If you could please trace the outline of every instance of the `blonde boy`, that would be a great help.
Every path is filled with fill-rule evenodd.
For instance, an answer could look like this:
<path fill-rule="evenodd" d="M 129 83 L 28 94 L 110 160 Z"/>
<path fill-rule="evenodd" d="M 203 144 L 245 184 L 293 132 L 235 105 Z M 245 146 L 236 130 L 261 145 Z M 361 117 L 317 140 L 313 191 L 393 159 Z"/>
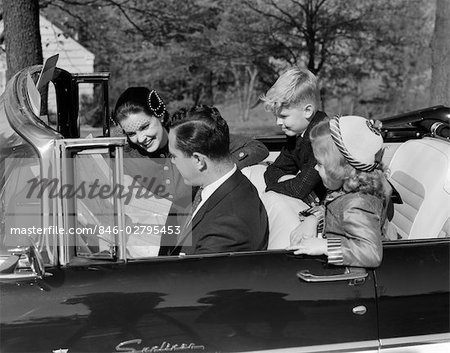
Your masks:
<path fill-rule="evenodd" d="M 265 102 L 265 107 L 275 115 L 277 124 L 287 136 L 286 143 L 277 158 L 264 172 L 265 192 L 260 191 L 260 196 L 266 208 L 269 218 L 269 236 L 268 249 L 283 249 L 289 247 L 290 243 L 289 236 L 293 229 L 300 224 L 298 212 L 309 207 L 312 202 L 325 197 L 326 190 L 315 167 L 316 163 L 309 138 L 309 132 L 312 127 L 326 118 L 326 114 L 318 110 L 320 102 L 318 85 L 316 77 L 308 70 L 295 67 L 283 73 L 275 83 L 261 99 Z"/>
<path fill-rule="evenodd" d="M 275 83 L 261 99 L 265 102 L 265 108 L 275 115 L 277 124 L 287 136 L 287 140 L 278 157 L 267 169 L 264 175 L 266 186 L 266 191 L 272 191 L 302 200 L 308 205 L 315 196 L 322 200 L 326 191 L 318 173 L 315 169 L 316 161 L 314 157 L 309 136 L 310 129 L 324 119 L 326 114 L 318 110 L 320 102 L 320 97 L 317 79 L 309 70 L 293 67 L 282 74 Z"/>

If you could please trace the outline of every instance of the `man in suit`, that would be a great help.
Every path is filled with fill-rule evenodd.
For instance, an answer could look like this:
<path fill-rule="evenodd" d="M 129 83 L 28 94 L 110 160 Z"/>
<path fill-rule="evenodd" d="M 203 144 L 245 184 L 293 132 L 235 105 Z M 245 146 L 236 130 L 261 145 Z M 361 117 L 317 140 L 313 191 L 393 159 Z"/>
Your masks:
<path fill-rule="evenodd" d="M 169 137 L 169 150 L 173 162 L 176 166 L 187 184 L 200 187 L 193 202 L 192 213 L 188 218 L 178 238 L 176 248 L 170 253 L 200 254 L 207 253 L 241 251 L 262 250 L 267 248 L 268 236 L 268 221 L 266 212 L 255 188 L 247 178 L 238 170 L 230 155 L 229 148 L 229 132 L 228 125 L 216 108 L 206 106 L 202 109 L 194 109 L 188 112 L 185 118 L 174 123 L 170 130 Z"/>

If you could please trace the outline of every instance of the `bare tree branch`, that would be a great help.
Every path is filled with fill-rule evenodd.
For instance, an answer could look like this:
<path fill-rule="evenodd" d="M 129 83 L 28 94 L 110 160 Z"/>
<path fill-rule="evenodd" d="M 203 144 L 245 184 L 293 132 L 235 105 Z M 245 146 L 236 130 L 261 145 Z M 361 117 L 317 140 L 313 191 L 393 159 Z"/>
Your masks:
<path fill-rule="evenodd" d="M 74 13 L 68 8 L 58 4 L 59 3 L 51 3 L 51 6 L 53 6 L 57 8 L 66 13 L 72 17 L 76 19 L 85 25 L 87 25 L 87 23 L 83 18 L 78 15 Z"/>
<path fill-rule="evenodd" d="M 272 18 L 276 20 L 284 23 L 289 25 L 292 23 L 289 21 L 287 21 L 283 18 L 275 15 L 269 12 L 265 12 L 254 6 L 248 1 L 244 1 L 242 2 L 252 10 L 261 15 L 268 17 L 268 18 Z"/>
<path fill-rule="evenodd" d="M 108 2 L 116 6 L 119 10 L 133 27 L 146 38 L 148 37 L 147 32 L 140 27 L 136 22 L 135 23 L 123 8 L 122 9 L 122 4 L 119 3 L 113 0 L 108 0 Z"/>

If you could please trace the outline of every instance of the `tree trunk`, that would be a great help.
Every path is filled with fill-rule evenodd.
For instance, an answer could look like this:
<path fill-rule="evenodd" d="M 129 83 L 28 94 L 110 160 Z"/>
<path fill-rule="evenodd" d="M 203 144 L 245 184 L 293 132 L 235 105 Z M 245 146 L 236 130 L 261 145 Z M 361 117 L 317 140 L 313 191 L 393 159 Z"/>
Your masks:
<path fill-rule="evenodd" d="M 241 81 L 241 75 L 242 75 L 240 66 L 231 64 L 231 71 L 233 75 L 234 79 L 235 91 L 237 93 L 238 103 L 238 107 L 241 120 L 243 121 L 244 117 L 243 110 L 244 112 L 244 100 L 245 98 L 243 92 Z"/>
<path fill-rule="evenodd" d="M 249 116 L 251 104 L 251 101 L 253 97 L 254 89 L 256 78 L 258 74 L 258 69 L 255 67 L 249 68 L 251 67 L 247 66 L 246 71 L 249 76 L 249 80 L 248 85 L 247 84 L 245 95 L 246 93 L 246 100 L 243 114 L 243 118 L 244 122 L 249 120 Z"/>
<path fill-rule="evenodd" d="M 43 60 L 40 31 L 39 22 L 39 4 L 38 0 L 3 0 L 4 19 L 5 42 L 7 66 L 7 80 L 21 69 L 25 67 L 38 64 L 42 64 Z"/>
<path fill-rule="evenodd" d="M 213 73 L 211 70 L 207 70 L 204 76 L 204 103 L 208 105 L 212 105 L 214 104 L 213 77 Z"/>
<path fill-rule="evenodd" d="M 450 107 L 450 23 L 450 0 L 437 0 L 435 23 L 433 38 L 431 43 L 432 53 L 432 72 L 430 96 L 430 104 L 435 105 L 442 104 Z"/>
<path fill-rule="evenodd" d="M 231 72 L 233 73 L 235 84 L 235 92 L 238 98 L 239 112 L 241 121 L 246 122 L 249 120 L 249 116 L 251 105 L 252 99 L 254 96 L 254 88 L 256 80 L 258 73 L 258 68 L 254 66 L 244 65 L 240 64 L 231 65 Z"/>

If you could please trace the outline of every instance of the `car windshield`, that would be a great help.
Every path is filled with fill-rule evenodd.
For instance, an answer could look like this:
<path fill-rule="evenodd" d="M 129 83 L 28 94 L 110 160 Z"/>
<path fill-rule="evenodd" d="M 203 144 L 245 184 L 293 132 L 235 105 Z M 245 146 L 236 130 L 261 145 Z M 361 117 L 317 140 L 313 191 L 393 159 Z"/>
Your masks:
<path fill-rule="evenodd" d="M 160 200 L 136 198 L 134 189 L 132 196 L 127 194 L 127 186 L 134 183 L 129 176 L 124 181 L 121 167 L 123 162 L 121 149 L 125 142 L 125 137 L 106 138 L 102 137 L 74 138 L 65 138 L 33 113 L 26 85 L 27 76 L 31 68 L 22 71 L 12 78 L 0 100 L 0 176 L 1 254 L 6 255 L 18 247 L 27 247 L 34 244 L 47 265 L 66 264 L 76 258 L 113 259 L 120 257 L 140 258 L 157 255 L 159 247 L 142 240 L 149 224 L 165 224 L 155 209 L 168 211 L 167 204 L 161 205 Z M 126 238 L 118 229 L 129 230 Z M 119 196 L 117 187 L 126 189 Z M 57 256 L 56 246 L 60 246 L 60 256 Z"/>
<path fill-rule="evenodd" d="M 0 235 L 1 239 L 0 248 L 1 254 L 8 254 L 8 250 L 14 249 L 19 246 L 29 246 L 29 239 L 36 243 L 43 253 L 46 246 L 45 241 L 39 234 L 33 234 L 33 232 L 28 232 L 29 228 L 37 230 L 42 227 L 42 206 L 40 200 L 27 194 L 29 180 L 40 177 L 40 166 L 38 154 L 32 147 L 30 143 L 25 140 L 14 131 L 10 124 L 5 111 L 5 94 L 1 97 L 0 108 L 0 203 Z"/>
<path fill-rule="evenodd" d="M 0 236 L 1 240 L 0 249 L 2 256 L 10 253 L 12 249 L 19 247 L 27 247 L 34 243 L 43 256 L 46 263 L 53 263 L 56 252 L 53 246 L 55 242 L 49 234 L 42 234 L 42 230 L 46 226 L 43 215 L 51 210 L 48 200 L 29 194 L 31 181 L 41 179 L 42 167 L 42 160 L 38 149 L 33 147 L 32 138 L 47 142 L 43 127 L 43 123 L 35 117 L 36 121 L 30 120 L 34 117 L 30 112 L 28 96 L 19 94 L 25 87 L 17 75 L 10 80 L 6 89 L 0 98 Z"/>

